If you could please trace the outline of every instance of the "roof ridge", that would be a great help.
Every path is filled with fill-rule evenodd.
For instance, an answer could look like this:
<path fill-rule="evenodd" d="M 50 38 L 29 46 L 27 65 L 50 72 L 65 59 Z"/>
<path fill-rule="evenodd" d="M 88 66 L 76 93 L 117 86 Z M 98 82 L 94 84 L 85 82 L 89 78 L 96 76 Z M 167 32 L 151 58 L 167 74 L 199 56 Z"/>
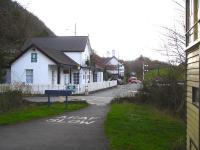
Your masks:
<path fill-rule="evenodd" d="M 76 37 L 80 37 L 78 38 L 83 37 L 89 37 L 87 36 L 49 36 L 45 37 L 31 37 L 27 39 L 42 39 L 55 38 L 64 38 L 71 37 L 69 38 Z"/>

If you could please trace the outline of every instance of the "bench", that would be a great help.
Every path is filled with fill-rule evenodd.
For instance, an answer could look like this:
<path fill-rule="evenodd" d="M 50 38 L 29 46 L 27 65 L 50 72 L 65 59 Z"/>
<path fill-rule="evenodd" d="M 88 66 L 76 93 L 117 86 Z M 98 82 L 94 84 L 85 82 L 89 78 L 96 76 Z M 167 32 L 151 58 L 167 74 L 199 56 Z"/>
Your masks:
<path fill-rule="evenodd" d="M 72 94 L 72 91 L 64 90 L 45 90 L 45 95 L 49 96 L 48 97 L 48 105 L 52 104 L 51 103 L 50 100 L 50 96 L 65 96 L 66 97 L 65 104 L 67 104 L 68 96 Z"/>

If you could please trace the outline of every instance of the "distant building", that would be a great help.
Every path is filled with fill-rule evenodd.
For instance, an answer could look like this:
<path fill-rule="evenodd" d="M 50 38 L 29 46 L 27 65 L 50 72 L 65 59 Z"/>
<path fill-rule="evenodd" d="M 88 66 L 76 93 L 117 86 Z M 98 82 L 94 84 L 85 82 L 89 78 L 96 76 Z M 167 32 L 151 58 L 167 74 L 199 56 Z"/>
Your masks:
<path fill-rule="evenodd" d="M 96 54 L 93 54 L 92 56 L 92 60 L 97 63 L 97 66 L 100 66 L 105 72 L 109 74 L 109 78 L 114 79 L 123 78 L 124 76 L 124 67 L 123 63 L 114 56 L 110 57 L 101 57 Z"/>
<path fill-rule="evenodd" d="M 199 6 L 200 1 L 198 0 L 186 0 L 186 44 L 187 76 L 187 96 L 186 100 L 187 116 L 187 150 L 200 150 L 200 117 L 199 98 L 200 100 L 199 86 L 200 82 L 199 81 L 200 69 L 199 71 L 200 47 L 200 24 L 199 26 L 200 10 Z"/>
<path fill-rule="evenodd" d="M 123 78 L 124 76 L 124 67 L 123 63 L 114 56 L 110 57 L 102 58 L 104 61 L 106 71 L 110 74 L 115 78 Z"/>

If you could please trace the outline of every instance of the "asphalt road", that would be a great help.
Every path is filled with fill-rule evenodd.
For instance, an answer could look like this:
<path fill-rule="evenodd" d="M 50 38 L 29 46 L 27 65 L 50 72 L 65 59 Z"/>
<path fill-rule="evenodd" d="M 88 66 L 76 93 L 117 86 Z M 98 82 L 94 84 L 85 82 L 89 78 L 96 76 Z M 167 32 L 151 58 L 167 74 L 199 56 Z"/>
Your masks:
<path fill-rule="evenodd" d="M 117 97 L 121 97 L 135 94 L 131 92 L 136 91 L 140 86 L 141 85 L 133 84 L 129 84 L 127 85 L 121 85 L 114 88 L 101 91 L 97 92 L 94 93 L 87 96 L 68 96 L 68 100 L 86 100 L 89 104 L 104 105 L 108 104 L 113 98 Z M 33 102 L 46 102 L 48 101 L 47 97 L 27 97 L 26 99 Z M 65 97 L 51 97 L 51 101 L 53 102 L 58 101 L 62 102 L 65 101 Z"/>
<path fill-rule="evenodd" d="M 89 96 L 82 97 L 87 100 L 89 103 L 94 104 L 84 109 L 74 112 L 67 113 L 54 117 L 27 122 L 14 125 L 6 126 L 0 126 L 0 150 L 105 150 L 109 149 L 108 141 L 104 133 L 103 125 L 105 118 L 106 114 L 109 109 L 109 105 L 107 105 L 112 99 L 113 97 L 127 94 L 130 87 L 124 86 L 120 86 L 117 88 L 115 88 L 104 91 L 98 92 Z M 131 91 L 137 88 L 132 86 Z"/>

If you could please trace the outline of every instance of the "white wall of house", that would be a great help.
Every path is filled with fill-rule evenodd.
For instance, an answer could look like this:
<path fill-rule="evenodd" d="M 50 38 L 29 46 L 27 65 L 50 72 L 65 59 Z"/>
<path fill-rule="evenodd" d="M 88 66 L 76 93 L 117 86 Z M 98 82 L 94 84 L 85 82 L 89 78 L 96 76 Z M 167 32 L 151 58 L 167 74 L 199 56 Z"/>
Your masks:
<path fill-rule="evenodd" d="M 70 83 L 70 78 L 69 69 L 67 69 L 61 68 L 60 73 L 60 84 L 62 85 L 66 85 Z M 68 73 L 64 73 L 64 70 L 68 70 Z"/>
<path fill-rule="evenodd" d="M 90 69 L 81 69 L 80 72 L 80 82 L 81 84 L 85 84 L 91 82 L 92 82 L 92 80 L 91 76 L 92 72 L 90 71 L 88 70 Z"/>
<path fill-rule="evenodd" d="M 79 65 L 84 66 L 85 66 L 85 61 L 88 59 L 90 59 L 90 56 L 91 50 L 88 44 L 87 42 L 84 52 L 65 52 L 64 54 L 66 55 L 79 64 Z"/>
<path fill-rule="evenodd" d="M 119 65 L 119 74 L 122 76 L 124 76 L 124 65 L 118 61 L 114 56 L 108 63 L 107 61 L 107 65 L 114 65 L 118 67 Z M 118 74 L 118 68 L 114 70 L 107 70 L 109 73 L 114 74 Z"/>
<path fill-rule="evenodd" d="M 107 65 L 120 65 L 122 63 L 118 62 L 118 61 L 114 56 L 108 63 L 107 61 Z"/>
<path fill-rule="evenodd" d="M 66 55 L 76 62 L 76 63 L 81 64 L 82 62 L 82 52 L 64 52 L 65 56 Z"/>
<path fill-rule="evenodd" d="M 84 52 L 65 52 L 65 56 L 66 55 L 76 62 L 81 66 L 86 66 L 85 61 L 86 63 L 86 60 L 90 59 L 91 49 L 89 45 L 89 43 L 87 43 L 85 48 Z M 89 69 L 80 69 L 82 70 L 77 71 L 79 70 L 72 70 L 72 84 L 74 83 L 74 79 L 73 75 L 74 73 L 78 73 L 79 71 L 79 83 L 82 84 L 88 83 L 89 81 L 92 82 L 92 74 L 91 70 L 89 73 Z"/>
<path fill-rule="evenodd" d="M 85 49 L 85 50 L 82 54 L 82 65 L 85 65 L 86 60 L 90 60 L 91 49 L 90 48 L 87 42 Z"/>
<path fill-rule="evenodd" d="M 103 72 L 98 72 L 97 77 L 97 82 L 103 82 Z"/>
<path fill-rule="evenodd" d="M 36 50 L 30 49 L 18 59 L 11 65 L 11 83 L 18 82 L 22 82 L 26 83 L 26 69 L 33 69 L 33 84 L 49 84 L 49 76 L 48 65 L 52 65 L 56 64 L 38 50 Z M 31 53 L 37 53 L 37 62 L 31 62 Z"/>

